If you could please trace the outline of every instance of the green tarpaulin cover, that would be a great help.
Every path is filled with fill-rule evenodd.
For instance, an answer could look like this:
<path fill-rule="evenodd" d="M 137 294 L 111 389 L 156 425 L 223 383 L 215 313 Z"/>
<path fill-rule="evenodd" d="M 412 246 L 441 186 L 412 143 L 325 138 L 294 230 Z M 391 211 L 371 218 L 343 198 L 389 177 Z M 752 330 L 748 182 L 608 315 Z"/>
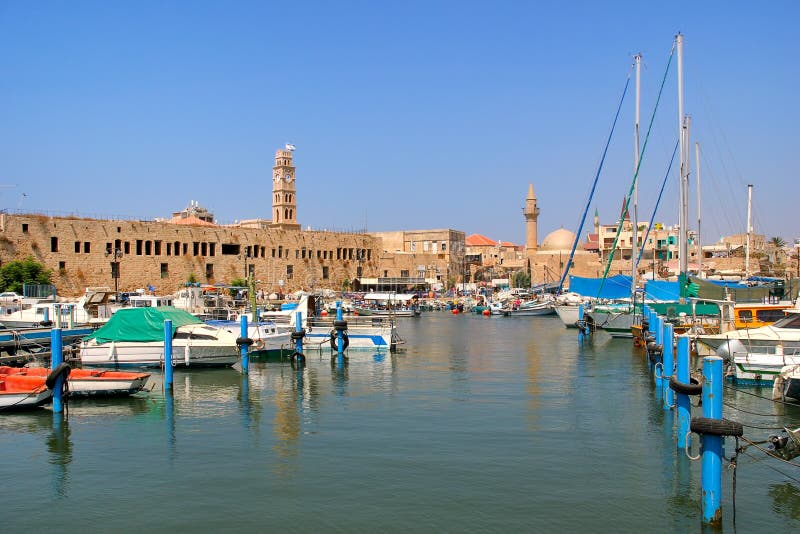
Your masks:
<path fill-rule="evenodd" d="M 203 323 L 199 318 L 185 311 L 171 307 L 144 307 L 140 308 L 124 308 L 115 312 L 106 324 L 84 339 L 95 339 L 100 344 L 116 341 L 164 341 L 164 320 L 172 320 L 172 335 L 174 336 L 177 328 L 189 324 Z"/>

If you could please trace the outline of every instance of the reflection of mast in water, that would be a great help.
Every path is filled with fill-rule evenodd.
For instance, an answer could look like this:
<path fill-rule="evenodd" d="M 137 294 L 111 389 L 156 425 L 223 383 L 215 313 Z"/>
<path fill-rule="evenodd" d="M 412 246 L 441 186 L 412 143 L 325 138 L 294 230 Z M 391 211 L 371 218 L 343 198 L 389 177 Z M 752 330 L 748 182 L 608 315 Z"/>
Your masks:
<path fill-rule="evenodd" d="M 331 371 L 334 389 L 333 390 L 335 395 L 342 397 L 346 395 L 346 386 L 348 378 L 349 358 L 341 358 L 334 356 L 331 359 Z"/>
<path fill-rule="evenodd" d="M 64 413 L 53 413 L 53 427 L 52 432 L 47 441 L 47 446 L 50 453 L 50 463 L 55 466 L 54 481 L 54 492 L 57 497 L 67 497 L 67 483 L 69 478 L 67 467 L 72 461 L 72 445 L 70 437 L 69 423 L 64 417 Z"/>
<path fill-rule="evenodd" d="M 315 370 L 303 365 L 295 368 L 286 367 L 287 372 L 282 368 L 277 381 L 274 385 L 276 408 L 274 420 L 273 431 L 277 439 L 273 450 L 282 458 L 295 458 L 298 453 L 298 445 L 302 430 L 307 414 L 318 411 L 318 389 L 316 385 L 318 380 Z M 294 467 L 294 464 L 275 464 L 279 475 L 286 475 L 289 470 Z"/>

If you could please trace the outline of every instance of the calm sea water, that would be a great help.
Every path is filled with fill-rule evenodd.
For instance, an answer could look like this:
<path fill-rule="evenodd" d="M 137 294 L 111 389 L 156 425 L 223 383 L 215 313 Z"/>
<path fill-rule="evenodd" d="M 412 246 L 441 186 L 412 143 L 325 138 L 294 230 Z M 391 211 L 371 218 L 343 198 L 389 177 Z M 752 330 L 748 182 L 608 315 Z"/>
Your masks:
<path fill-rule="evenodd" d="M 96 532 L 284 531 L 289 532 L 578 532 L 683 532 L 700 530 L 700 465 L 677 452 L 671 415 L 655 401 L 644 357 L 626 340 L 614 340 L 601 333 L 580 346 L 575 331 L 564 329 L 557 317 L 501 318 L 434 313 L 400 322 L 401 335 L 408 341 L 406 353 L 376 355 L 352 353 L 345 366 L 311 353 L 304 371 L 277 362 L 253 363 L 248 379 L 231 369 L 176 372 L 174 398 L 169 401 L 158 387 L 146 396 L 115 400 L 70 402 L 68 417 L 62 422 L 49 411 L 0 415 L 0 448 L 4 532 Z M 734 528 L 731 473 L 723 478 L 724 529 L 731 532 L 782 532 L 800 527 L 800 482 L 800 469 L 770 459 L 755 449 L 740 457 L 736 491 L 736 524 Z M 777 405 L 746 393 L 769 394 L 752 388 L 745 393 L 726 390 L 726 402 L 752 414 L 725 407 L 726 417 L 762 427 L 800 426 L 800 408 Z M 745 435 L 756 441 L 776 431 L 746 428 Z"/>

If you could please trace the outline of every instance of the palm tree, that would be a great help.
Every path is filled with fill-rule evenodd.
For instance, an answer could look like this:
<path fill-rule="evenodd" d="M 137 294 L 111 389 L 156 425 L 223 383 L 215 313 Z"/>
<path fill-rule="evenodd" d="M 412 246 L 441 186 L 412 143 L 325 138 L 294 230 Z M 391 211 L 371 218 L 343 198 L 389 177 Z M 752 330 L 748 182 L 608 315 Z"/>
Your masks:
<path fill-rule="evenodd" d="M 775 247 L 776 248 L 782 248 L 786 245 L 786 241 L 781 238 L 782 237 L 776 236 L 774 237 L 773 237 L 769 240 L 769 244 Z"/>

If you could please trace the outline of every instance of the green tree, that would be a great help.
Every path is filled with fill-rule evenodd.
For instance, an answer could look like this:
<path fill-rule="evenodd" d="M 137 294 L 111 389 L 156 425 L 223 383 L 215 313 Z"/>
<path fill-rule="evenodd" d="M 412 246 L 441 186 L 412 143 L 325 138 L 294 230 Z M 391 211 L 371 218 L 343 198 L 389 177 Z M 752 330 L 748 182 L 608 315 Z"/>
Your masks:
<path fill-rule="evenodd" d="M 242 278 L 236 278 L 231 281 L 230 285 L 241 288 L 242 287 L 248 287 L 248 284 L 246 280 Z M 230 289 L 229 292 L 231 296 L 236 296 L 239 290 L 240 289 Z"/>
<path fill-rule="evenodd" d="M 781 238 L 782 237 L 777 236 L 770 238 L 770 239 L 768 243 L 776 248 L 782 248 L 786 245 L 786 241 Z"/>
<path fill-rule="evenodd" d="M 513 279 L 513 283 L 514 287 L 521 288 L 529 288 L 531 285 L 531 281 L 529 275 L 523 271 L 519 271 L 514 274 Z"/>
<path fill-rule="evenodd" d="M 45 269 L 44 265 L 38 262 L 32 257 L 28 257 L 24 260 L 20 261 L 12 261 L 0 268 L 0 286 L 2 286 L 2 291 L 12 291 L 23 294 L 23 284 L 51 284 L 51 279 L 52 271 Z"/>
<path fill-rule="evenodd" d="M 195 274 L 194 273 L 190 273 L 187 279 L 187 283 L 192 284 L 198 283 L 197 282 L 197 278 Z"/>

